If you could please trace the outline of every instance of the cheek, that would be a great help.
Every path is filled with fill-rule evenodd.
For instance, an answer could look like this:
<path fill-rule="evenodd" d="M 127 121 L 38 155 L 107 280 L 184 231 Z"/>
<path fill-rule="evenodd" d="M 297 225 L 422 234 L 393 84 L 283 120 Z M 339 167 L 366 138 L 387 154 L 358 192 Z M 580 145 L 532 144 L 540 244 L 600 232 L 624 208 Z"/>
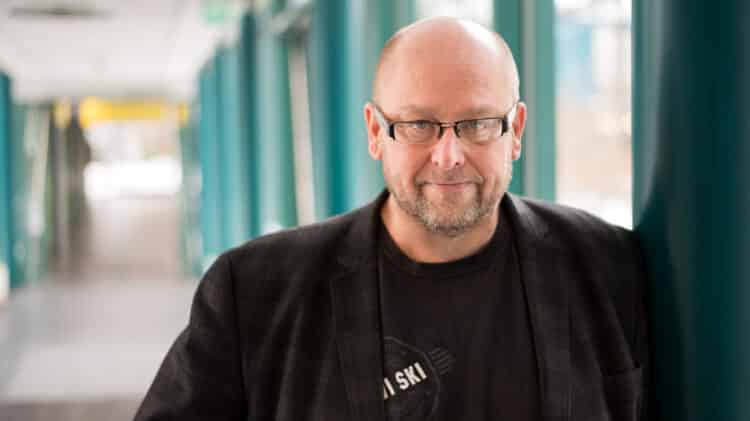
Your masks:
<path fill-rule="evenodd" d="M 485 180 L 491 183 L 496 183 L 501 178 L 505 177 L 507 164 L 510 159 L 510 149 L 497 145 L 500 147 L 488 150 L 478 156 L 476 160 L 474 161 L 477 169 Z"/>
<path fill-rule="evenodd" d="M 389 179 L 391 183 L 397 183 L 405 185 L 413 185 L 415 180 L 424 163 L 420 163 L 419 158 L 413 154 L 403 153 L 405 151 L 397 151 L 386 149 L 383 152 L 382 163 L 384 176 Z"/>

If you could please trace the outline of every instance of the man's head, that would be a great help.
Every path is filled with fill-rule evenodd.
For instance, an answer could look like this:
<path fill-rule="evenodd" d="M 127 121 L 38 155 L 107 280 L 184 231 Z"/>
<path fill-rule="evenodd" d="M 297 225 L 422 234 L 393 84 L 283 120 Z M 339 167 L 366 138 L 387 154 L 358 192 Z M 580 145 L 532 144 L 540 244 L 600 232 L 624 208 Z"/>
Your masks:
<path fill-rule="evenodd" d="M 509 48 L 499 35 L 477 24 L 451 18 L 435 18 L 418 22 L 400 30 L 387 43 L 382 52 L 373 85 L 374 104 L 367 104 L 364 110 L 369 142 L 369 152 L 374 159 L 381 160 L 385 180 L 392 197 L 403 212 L 419 221 L 430 231 L 455 236 L 469 230 L 495 211 L 511 180 L 512 162 L 520 157 L 521 141 L 526 115 L 525 105 L 518 102 L 508 131 L 490 142 L 476 145 L 456 136 L 453 129 L 445 128 L 440 138 L 426 144 L 407 144 L 391 138 L 376 116 L 376 106 L 389 122 L 421 120 L 447 122 L 505 116 L 519 99 L 519 85 L 517 69 Z"/>

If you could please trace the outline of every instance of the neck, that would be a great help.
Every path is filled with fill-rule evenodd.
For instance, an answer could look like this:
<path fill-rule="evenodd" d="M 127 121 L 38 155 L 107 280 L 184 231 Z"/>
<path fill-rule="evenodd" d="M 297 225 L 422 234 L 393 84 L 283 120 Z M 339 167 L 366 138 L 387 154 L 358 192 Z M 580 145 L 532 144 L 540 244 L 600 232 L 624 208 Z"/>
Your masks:
<path fill-rule="evenodd" d="M 449 236 L 431 231 L 413 217 L 405 213 L 390 195 L 381 209 L 381 218 L 391 237 L 402 252 L 416 262 L 439 263 L 453 261 L 474 254 L 490 241 L 498 224 L 498 216 L 499 212 L 497 208 L 485 217 L 475 226 L 456 236 Z"/>

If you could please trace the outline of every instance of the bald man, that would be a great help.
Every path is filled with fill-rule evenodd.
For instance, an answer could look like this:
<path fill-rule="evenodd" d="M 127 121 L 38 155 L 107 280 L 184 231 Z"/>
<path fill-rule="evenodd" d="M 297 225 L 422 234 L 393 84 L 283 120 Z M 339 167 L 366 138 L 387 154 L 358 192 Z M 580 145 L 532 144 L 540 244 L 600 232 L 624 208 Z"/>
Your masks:
<path fill-rule="evenodd" d="M 370 155 L 381 163 L 387 189 L 369 205 L 323 222 L 258 238 L 221 255 L 202 280 L 192 306 L 190 322 L 169 351 L 135 419 L 140 420 L 510 420 L 630 421 L 646 419 L 648 352 L 642 264 L 633 234 L 578 210 L 508 194 L 513 161 L 520 157 L 527 110 L 520 98 L 518 74 L 511 52 L 500 36 L 476 24 L 447 17 L 420 21 L 397 32 L 384 47 L 373 84 L 373 99 L 363 107 Z"/>

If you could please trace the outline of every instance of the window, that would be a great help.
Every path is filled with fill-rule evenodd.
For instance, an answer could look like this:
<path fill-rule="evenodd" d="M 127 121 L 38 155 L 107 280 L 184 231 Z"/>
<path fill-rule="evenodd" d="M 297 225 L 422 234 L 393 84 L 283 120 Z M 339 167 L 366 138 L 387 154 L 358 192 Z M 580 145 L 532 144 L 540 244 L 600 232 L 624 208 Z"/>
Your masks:
<path fill-rule="evenodd" d="M 556 0 L 557 18 L 557 162 L 556 186 L 558 202 L 584 209 L 618 225 L 631 227 L 632 200 L 631 160 L 631 54 L 630 50 L 631 0 Z"/>

